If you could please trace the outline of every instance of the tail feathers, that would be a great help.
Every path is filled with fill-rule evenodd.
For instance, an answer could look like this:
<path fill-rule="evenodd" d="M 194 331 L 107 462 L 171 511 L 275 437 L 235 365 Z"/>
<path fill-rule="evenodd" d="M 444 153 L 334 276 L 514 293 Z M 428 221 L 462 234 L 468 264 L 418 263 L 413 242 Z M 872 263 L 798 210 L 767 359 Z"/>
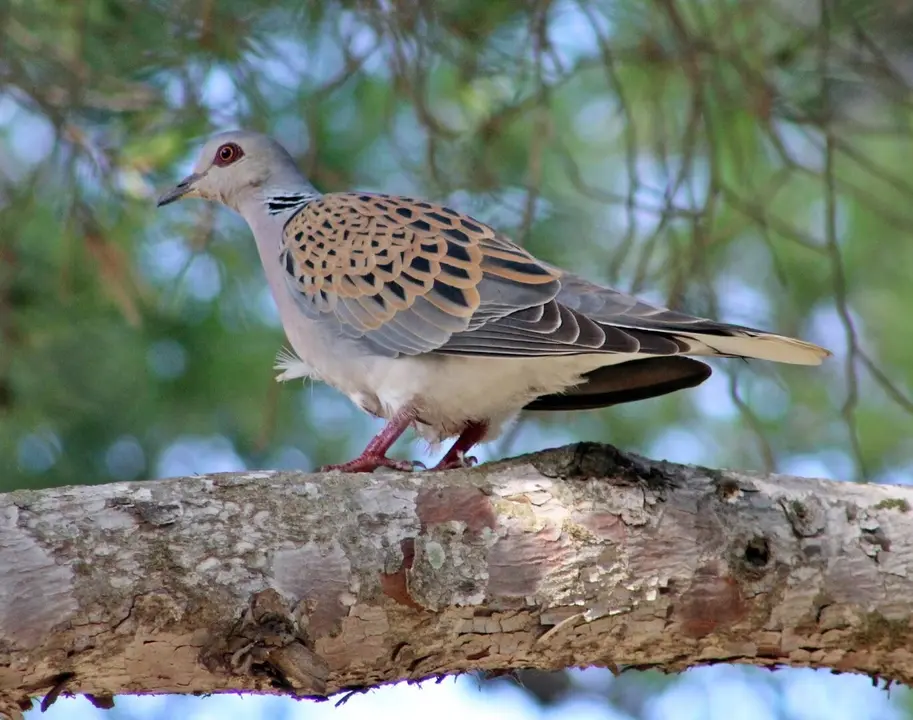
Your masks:
<path fill-rule="evenodd" d="M 833 353 L 825 349 L 805 341 L 778 335 L 752 331 L 739 331 L 740 334 L 730 336 L 682 333 L 681 337 L 689 342 L 696 341 L 697 345 L 692 345 L 691 353 L 703 355 L 722 355 L 758 359 L 788 364 L 805 365 L 819 365 Z"/>
<path fill-rule="evenodd" d="M 561 411 L 593 409 L 652 398 L 701 384 L 711 375 L 711 367 L 694 359 L 679 355 L 638 359 L 622 363 L 603 366 L 585 374 L 581 383 L 562 392 L 538 397 L 526 406 L 525 410 L 548 411 Z"/>

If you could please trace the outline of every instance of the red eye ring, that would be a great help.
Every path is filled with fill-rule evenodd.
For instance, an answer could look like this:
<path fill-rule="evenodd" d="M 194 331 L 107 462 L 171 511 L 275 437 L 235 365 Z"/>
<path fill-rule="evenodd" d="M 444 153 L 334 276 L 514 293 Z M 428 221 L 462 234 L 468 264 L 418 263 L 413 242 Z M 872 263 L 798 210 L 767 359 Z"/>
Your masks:
<path fill-rule="evenodd" d="M 213 161 L 215 165 L 222 167 L 226 166 L 236 161 L 243 156 L 243 152 L 237 144 L 233 143 L 226 143 L 219 147 L 216 153 Z"/>

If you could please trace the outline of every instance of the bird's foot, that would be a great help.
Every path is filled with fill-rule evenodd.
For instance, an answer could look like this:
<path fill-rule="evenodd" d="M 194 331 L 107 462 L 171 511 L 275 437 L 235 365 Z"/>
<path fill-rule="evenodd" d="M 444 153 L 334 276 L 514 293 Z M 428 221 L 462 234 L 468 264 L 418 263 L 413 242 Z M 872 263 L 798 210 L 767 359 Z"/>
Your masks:
<path fill-rule="evenodd" d="M 461 453 L 453 457 L 446 456 L 436 465 L 430 470 L 435 471 L 440 471 L 472 467 L 478 463 L 478 459 L 474 456 L 465 455 Z"/>
<path fill-rule="evenodd" d="M 348 462 L 340 464 L 327 465 L 320 468 L 318 472 L 327 472 L 335 470 L 349 473 L 372 472 L 378 468 L 384 467 L 404 472 L 408 472 L 426 469 L 425 465 L 419 461 L 397 460 L 389 458 L 384 455 L 374 454 L 364 454 L 359 457 Z"/>

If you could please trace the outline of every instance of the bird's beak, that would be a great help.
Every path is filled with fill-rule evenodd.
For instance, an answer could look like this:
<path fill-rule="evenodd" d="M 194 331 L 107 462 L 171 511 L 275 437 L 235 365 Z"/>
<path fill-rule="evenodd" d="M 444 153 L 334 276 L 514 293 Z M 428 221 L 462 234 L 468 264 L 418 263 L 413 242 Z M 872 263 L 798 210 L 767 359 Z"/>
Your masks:
<path fill-rule="evenodd" d="M 183 197 L 195 192 L 195 184 L 203 175 L 199 173 L 192 173 L 186 177 L 174 187 L 162 194 L 157 201 L 157 207 L 161 207 L 180 199 Z"/>

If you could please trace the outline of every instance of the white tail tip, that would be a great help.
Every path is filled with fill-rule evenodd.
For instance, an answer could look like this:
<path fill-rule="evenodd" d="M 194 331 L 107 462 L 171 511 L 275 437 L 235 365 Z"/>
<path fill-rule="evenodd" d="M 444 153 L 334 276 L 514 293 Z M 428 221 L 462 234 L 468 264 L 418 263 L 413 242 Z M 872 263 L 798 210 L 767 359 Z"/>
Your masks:
<path fill-rule="evenodd" d="M 688 336 L 708 348 L 712 354 L 718 353 L 722 354 L 789 364 L 817 366 L 833 354 L 826 349 L 805 341 L 774 334 L 747 332 L 743 335 L 726 337 L 697 334 Z"/>

